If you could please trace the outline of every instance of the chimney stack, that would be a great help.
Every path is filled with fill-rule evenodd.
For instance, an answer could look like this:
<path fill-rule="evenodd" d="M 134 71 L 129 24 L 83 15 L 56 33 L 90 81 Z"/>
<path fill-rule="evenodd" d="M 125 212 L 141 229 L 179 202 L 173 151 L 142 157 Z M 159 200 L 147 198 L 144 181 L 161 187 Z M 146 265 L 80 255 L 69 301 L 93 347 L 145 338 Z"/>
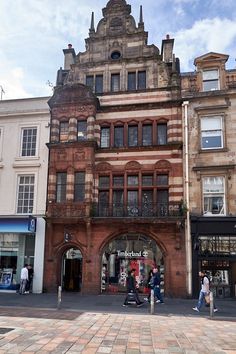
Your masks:
<path fill-rule="evenodd" d="M 75 63 L 75 56 L 76 56 L 74 48 L 73 49 L 72 44 L 68 44 L 68 49 L 63 49 L 64 55 L 64 70 L 70 70 L 71 66 L 71 65 Z"/>

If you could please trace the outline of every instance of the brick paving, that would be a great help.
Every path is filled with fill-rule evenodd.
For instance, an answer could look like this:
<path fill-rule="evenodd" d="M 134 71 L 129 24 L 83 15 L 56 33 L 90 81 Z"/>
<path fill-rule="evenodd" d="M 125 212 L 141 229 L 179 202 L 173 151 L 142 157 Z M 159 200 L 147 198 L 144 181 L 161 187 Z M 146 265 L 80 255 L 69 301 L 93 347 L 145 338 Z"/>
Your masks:
<path fill-rule="evenodd" d="M 136 354 L 150 354 L 157 353 L 166 354 L 170 353 L 203 354 L 211 353 L 218 354 L 236 354 L 236 322 L 231 320 L 215 319 L 213 320 L 203 316 L 155 315 L 132 313 L 109 313 L 68 311 L 62 310 L 28 309 L 4 307 L 0 309 L 0 328 L 14 329 L 5 334 L 0 334 L 0 354 L 5 353 L 45 354 L 50 353 L 58 354 L 63 353 L 74 354 L 78 353 L 89 354 L 97 353 Z"/>

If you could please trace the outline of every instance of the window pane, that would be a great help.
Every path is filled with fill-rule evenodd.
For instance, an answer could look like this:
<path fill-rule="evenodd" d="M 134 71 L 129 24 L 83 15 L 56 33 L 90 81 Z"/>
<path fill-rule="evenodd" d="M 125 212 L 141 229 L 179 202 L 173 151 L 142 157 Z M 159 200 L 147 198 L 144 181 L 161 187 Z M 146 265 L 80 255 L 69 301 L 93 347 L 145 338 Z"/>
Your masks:
<path fill-rule="evenodd" d="M 152 216 L 153 214 L 153 191 L 149 190 L 151 191 L 142 191 L 142 216 Z"/>
<path fill-rule="evenodd" d="M 157 211 L 158 215 L 164 217 L 164 216 L 168 216 L 168 208 L 169 194 L 168 190 L 158 190 L 157 193 Z"/>
<path fill-rule="evenodd" d="M 158 187 L 160 185 L 168 185 L 168 175 L 157 175 L 157 183 Z"/>
<path fill-rule="evenodd" d="M 218 70 L 207 70 L 203 71 L 203 80 L 211 80 L 218 79 Z"/>
<path fill-rule="evenodd" d="M 136 73 L 134 72 L 129 72 L 128 75 L 128 91 L 135 90 L 136 90 Z"/>
<path fill-rule="evenodd" d="M 99 194 L 98 198 L 99 204 L 99 216 L 108 216 L 109 214 L 109 192 L 107 191 L 100 191 Z"/>
<path fill-rule="evenodd" d="M 99 179 L 99 188 L 109 188 L 110 180 L 109 176 L 100 176 Z"/>
<path fill-rule="evenodd" d="M 127 179 L 128 185 L 129 186 L 138 186 L 138 176 L 128 176 L 128 181 Z"/>
<path fill-rule="evenodd" d="M 143 175 L 142 178 L 142 185 L 145 186 L 152 186 L 153 184 L 153 176 L 151 175 Z"/>
<path fill-rule="evenodd" d="M 110 128 L 108 127 L 102 127 L 101 130 L 101 148 L 105 148 L 110 147 Z"/>
<path fill-rule="evenodd" d="M 35 179 L 33 175 L 29 175 L 31 176 L 20 176 L 18 180 L 18 187 L 17 208 L 17 213 L 24 214 L 28 214 L 33 212 L 34 194 L 34 187 Z"/>
<path fill-rule="evenodd" d="M 204 91 L 217 90 L 219 89 L 219 75 L 218 70 L 205 70 L 207 71 L 203 71 L 203 89 Z"/>
<path fill-rule="evenodd" d="M 78 121 L 78 140 L 85 140 L 87 137 L 87 121 Z"/>
<path fill-rule="evenodd" d="M 123 190 L 118 190 L 120 191 L 113 191 L 113 216 L 115 216 L 119 217 L 123 216 Z"/>
<path fill-rule="evenodd" d="M 138 89 L 145 89 L 146 87 L 146 71 L 139 71 L 138 74 Z"/>
<path fill-rule="evenodd" d="M 112 74 L 111 77 L 111 90 L 112 92 L 116 92 L 120 90 L 120 74 Z"/>
<path fill-rule="evenodd" d="M 124 177 L 122 176 L 113 176 L 113 187 L 119 187 L 124 186 Z"/>
<path fill-rule="evenodd" d="M 36 154 L 36 148 L 37 132 L 37 128 L 24 128 L 22 131 L 22 141 L 21 152 L 21 156 L 35 156 Z"/>
<path fill-rule="evenodd" d="M 225 201 L 224 190 L 224 177 L 216 176 L 212 177 L 207 177 L 203 178 L 203 203 L 204 215 L 221 214 L 225 215 L 224 199 Z"/>
<path fill-rule="evenodd" d="M 159 145 L 163 145 L 167 144 L 167 124 L 158 124 L 157 127 L 157 144 Z"/>
<path fill-rule="evenodd" d="M 143 146 L 148 146 L 152 145 L 152 125 L 143 125 L 142 130 L 142 142 Z"/>
<path fill-rule="evenodd" d="M 128 196 L 127 209 L 128 216 L 138 216 L 139 212 L 138 207 L 138 191 L 128 191 L 127 198 Z"/>
<path fill-rule="evenodd" d="M 89 86 L 93 91 L 94 87 L 94 79 L 93 75 L 87 75 L 86 78 L 86 86 Z"/>
<path fill-rule="evenodd" d="M 129 126 L 128 129 L 128 145 L 131 146 L 137 146 L 138 144 L 138 126 Z"/>
<path fill-rule="evenodd" d="M 69 131 L 69 122 L 61 122 L 60 125 L 60 140 L 61 142 L 68 141 Z"/>
<path fill-rule="evenodd" d="M 203 84 L 203 91 L 205 91 L 218 90 L 219 88 L 218 80 L 214 80 L 210 81 L 204 81 Z"/>
<path fill-rule="evenodd" d="M 115 127 L 114 130 L 114 146 L 117 147 L 123 147 L 124 143 L 124 139 L 123 134 L 124 136 L 124 131 L 123 127 Z"/>
<path fill-rule="evenodd" d="M 56 190 L 56 201 L 59 202 L 65 202 L 66 200 L 66 189 L 67 177 L 67 173 L 63 172 L 61 173 L 57 173 Z"/>
<path fill-rule="evenodd" d="M 103 93 L 103 75 L 96 75 L 95 88 L 95 93 L 97 94 L 99 94 Z"/>
<path fill-rule="evenodd" d="M 75 175 L 74 195 L 74 201 L 77 202 L 77 201 L 80 202 L 84 201 L 85 193 L 85 173 L 83 172 L 76 172 Z"/>
<path fill-rule="evenodd" d="M 223 143 L 222 122 L 222 117 L 209 117 L 211 118 L 206 117 L 201 119 L 201 145 L 203 149 L 221 148 L 223 147 Z"/>

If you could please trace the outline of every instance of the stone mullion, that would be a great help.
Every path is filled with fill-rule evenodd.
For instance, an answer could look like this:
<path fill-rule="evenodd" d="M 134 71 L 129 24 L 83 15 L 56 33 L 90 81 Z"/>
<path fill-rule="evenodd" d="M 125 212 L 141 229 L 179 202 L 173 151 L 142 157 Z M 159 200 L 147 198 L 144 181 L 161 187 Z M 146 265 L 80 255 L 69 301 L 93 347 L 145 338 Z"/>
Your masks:
<path fill-rule="evenodd" d="M 74 200 L 74 180 L 75 182 L 74 173 L 74 169 L 73 167 L 69 167 L 67 170 L 67 179 L 66 196 L 66 200 L 69 201 L 69 202 Z"/>
<path fill-rule="evenodd" d="M 93 116 L 89 116 L 87 120 L 87 139 L 89 140 L 93 140 L 94 138 L 94 132 L 95 122 L 95 118 Z"/>
<path fill-rule="evenodd" d="M 101 128 L 99 124 L 95 124 L 94 131 L 94 136 L 96 143 L 97 141 L 98 146 L 100 146 L 100 142 Z"/>
<path fill-rule="evenodd" d="M 48 201 L 51 202 L 56 200 L 56 172 L 54 168 L 50 168 L 49 170 L 48 181 Z"/>
<path fill-rule="evenodd" d="M 90 202 L 92 201 L 93 181 L 93 174 L 90 168 L 86 170 L 85 179 L 85 201 L 89 203 Z"/>
<path fill-rule="evenodd" d="M 51 142 L 59 142 L 60 127 L 60 123 L 59 120 L 55 119 L 52 119 L 51 123 L 51 127 L 50 138 Z"/>
<path fill-rule="evenodd" d="M 70 118 L 69 123 L 69 141 L 77 141 L 77 119 L 75 118 Z"/>

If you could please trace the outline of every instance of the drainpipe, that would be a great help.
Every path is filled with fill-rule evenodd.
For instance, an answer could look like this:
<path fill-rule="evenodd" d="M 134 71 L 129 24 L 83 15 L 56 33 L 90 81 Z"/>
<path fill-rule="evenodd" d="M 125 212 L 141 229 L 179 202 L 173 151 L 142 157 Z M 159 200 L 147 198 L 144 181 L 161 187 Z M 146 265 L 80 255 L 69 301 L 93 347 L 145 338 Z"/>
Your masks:
<path fill-rule="evenodd" d="M 187 292 L 188 296 L 192 296 L 192 249 L 191 234 L 190 223 L 189 200 L 189 154 L 188 131 L 188 109 L 189 101 L 184 101 L 182 105 L 184 110 L 184 162 L 185 166 L 184 171 L 184 178 L 185 196 L 186 208 L 187 208 L 185 228 L 185 238 L 186 258 L 187 286 Z"/>

